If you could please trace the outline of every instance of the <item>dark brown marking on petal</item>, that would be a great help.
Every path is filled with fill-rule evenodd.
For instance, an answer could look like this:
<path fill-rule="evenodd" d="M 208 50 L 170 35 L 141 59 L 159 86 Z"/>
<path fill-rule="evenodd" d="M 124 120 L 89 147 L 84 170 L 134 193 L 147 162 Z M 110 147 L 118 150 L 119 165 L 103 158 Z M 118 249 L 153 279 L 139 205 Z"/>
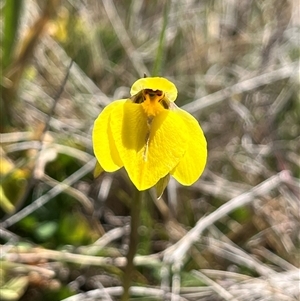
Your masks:
<path fill-rule="evenodd" d="M 140 92 L 136 94 L 130 98 L 134 104 L 135 103 L 139 104 L 142 103 L 145 99 L 143 94 L 142 92 L 144 91 L 140 91 Z"/>
<path fill-rule="evenodd" d="M 163 99 L 160 100 L 160 104 L 166 109 L 169 109 L 170 106 L 168 101 L 167 100 L 163 98 Z"/>

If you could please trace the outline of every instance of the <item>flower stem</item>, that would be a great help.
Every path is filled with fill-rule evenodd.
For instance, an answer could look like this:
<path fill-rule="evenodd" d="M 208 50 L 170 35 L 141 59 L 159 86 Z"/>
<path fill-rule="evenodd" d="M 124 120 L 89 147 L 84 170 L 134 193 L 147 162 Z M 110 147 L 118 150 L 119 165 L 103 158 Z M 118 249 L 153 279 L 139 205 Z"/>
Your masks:
<path fill-rule="evenodd" d="M 140 217 L 140 212 L 142 201 L 143 196 L 143 192 L 139 191 L 136 189 L 135 193 L 134 198 L 131 204 L 131 217 L 130 238 L 129 249 L 126 257 L 127 259 L 127 264 L 125 268 L 123 280 L 123 293 L 121 301 L 125 301 L 129 300 L 129 295 L 130 297 L 129 291 L 134 272 L 134 265 L 133 260 L 136 253 L 139 238 L 138 237 L 138 229 Z"/>

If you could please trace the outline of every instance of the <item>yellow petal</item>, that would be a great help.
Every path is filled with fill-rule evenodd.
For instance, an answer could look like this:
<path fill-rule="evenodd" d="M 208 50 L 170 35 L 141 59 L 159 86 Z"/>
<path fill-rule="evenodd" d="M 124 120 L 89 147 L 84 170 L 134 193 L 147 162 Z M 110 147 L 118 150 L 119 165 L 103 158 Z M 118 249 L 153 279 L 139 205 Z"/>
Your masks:
<path fill-rule="evenodd" d="M 194 183 L 201 175 L 205 167 L 207 159 L 207 145 L 205 137 L 201 128 L 199 124 L 195 118 L 191 115 L 185 111 L 178 108 L 173 112 L 178 114 L 185 123 L 188 129 L 187 133 L 188 135 L 188 141 L 187 150 L 183 157 L 178 164 L 171 173 L 171 174 L 177 181 L 183 185 L 190 185 Z"/>
<path fill-rule="evenodd" d="M 156 194 L 158 200 L 160 199 L 164 191 L 168 184 L 170 179 L 170 175 L 168 173 L 166 176 L 162 178 L 157 182 L 155 186 Z"/>
<path fill-rule="evenodd" d="M 132 97 L 134 95 L 145 89 L 149 89 L 154 90 L 154 91 L 159 90 L 164 92 L 168 100 L 172 102 L 177 98 L 177 89 L 175 85 L 171 82 L 165 78 L 161 77 L 146 77 L 148 78 L 143 78 L 139 79 L 132 85 L 130 93 Z"/>
<path fill-rule="evenodd" d="M 104 170 L 101 165 L 100 165 L 98 161 L 97 160 L 93 173 L 94 178 L 96 178 L 100 176 Z"/>
<path fill-rule="evenodd" d="M 112 172 L 117 170 L 123 166 L 123 164 L 121 160 L 113 138 L 109 124 L 111 114 L 114 110 L 118 108 L 122 108 L 126 100 L 118 100 L 113 102 L 106 107 L 103 110 L 95 121 L 92 136 L 94 151 L 96 157 L 102 167 L 105 171 Z"/>
<path fill-rule="evenodd" d="M 165 110 L 147 123 L 147 117 L 141 105 L 132 103 L 128 101 L 123 106 L 119 106 L 114 109 L 111 114 L 111 128 L 115 143 L 124 166 L 131 180 L 139 190 L 145 190 L 155 185 L 159 180 L 167 175 L 179 162 L 186 150 L 187 146 L 187 136 L 185 124 L 181 117 L 177 114 L 169 110 Z"/>

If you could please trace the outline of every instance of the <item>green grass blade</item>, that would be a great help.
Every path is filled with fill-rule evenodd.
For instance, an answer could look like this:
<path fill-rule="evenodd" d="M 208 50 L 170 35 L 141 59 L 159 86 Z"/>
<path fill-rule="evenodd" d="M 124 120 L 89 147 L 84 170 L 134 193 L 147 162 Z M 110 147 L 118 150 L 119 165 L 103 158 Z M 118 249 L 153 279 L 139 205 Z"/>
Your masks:
<path fill-rule="evenodd" d="M 18 29 L 19 22 L 22 5 L 22 1 L 14 0 L 9 0 L 11 1 L 6 1 L 3 11 L 4 19 L 3 46 L 2 68 L 6 68 L 10 63 L 11 59 Z"/>
<path fill-rule="evenodd" d="M 170 7 L 170 2 L 168 1 L 166 1 L 164 9 L 163 24 L 160 36 L 159 43 L 153 69 L 152 74 L 152 76 L 155 76 L 162 75 L 162 71 L 163 67 L 165 54 L 164 51 L 164 47 L 166 30 L 168 23 L 168 18 Z"/>

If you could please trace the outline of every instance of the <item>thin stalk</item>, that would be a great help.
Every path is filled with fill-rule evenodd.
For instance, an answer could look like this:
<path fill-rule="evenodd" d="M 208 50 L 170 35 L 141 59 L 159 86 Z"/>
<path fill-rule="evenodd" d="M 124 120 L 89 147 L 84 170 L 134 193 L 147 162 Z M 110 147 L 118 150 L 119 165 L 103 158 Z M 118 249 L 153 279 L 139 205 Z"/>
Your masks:
<path fill-rule="evenodd" d="M 140 221 L 140 213 L 143 195 L 144 193 L 136 189 L 133 201 L 131 204 L 131 223 L 130 238 L 129 249 L 126 257 L 127 259 L 127 264 L 125 268 L 123 280 L 123 293 L 121 301 L 125 301 L 129 300 L 130 295 L 129 291 L 131 284 L 134 272 L 135 267 L 134 266 L 133 260 L 135 256 L 137 249 L 139 238 L 138 233 L 138 229 Z"/>
<path fill-rule="evenodd" d="M 157 76 L 161 75 L 162 70 L 164 61 L 165 53 L 165 43 L 166 27 L 167 29 L 169 15 L 170 5 L 169 1 L 166 1 L 164 8 L 164 11 L 162 28 L 159 40 L 159 43 L 152 73 L 152 76 Z"/>

